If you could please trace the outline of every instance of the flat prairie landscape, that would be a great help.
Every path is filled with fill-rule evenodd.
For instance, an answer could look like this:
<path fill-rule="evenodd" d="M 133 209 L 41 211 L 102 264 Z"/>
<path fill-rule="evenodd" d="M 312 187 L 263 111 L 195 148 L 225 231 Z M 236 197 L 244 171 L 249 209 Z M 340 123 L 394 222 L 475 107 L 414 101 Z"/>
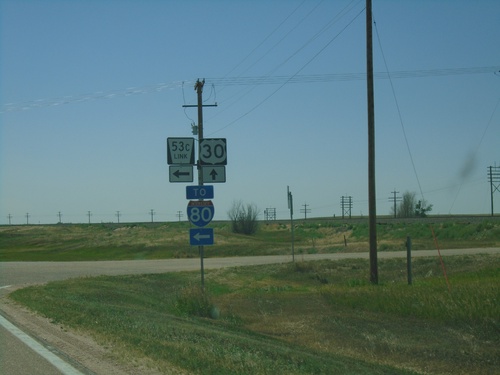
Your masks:
<path fill-rule="evenodd" d="M 249 374 L 287 373 L 298 374 L 496 374 L 500 365 L 500 306 L 499 302 L 500 258 L 499 254 L 481 254 L 443 257 L 443 264 L 437 256 L 413 259 L 413 285 L 407 284 L 406 259 L 379 259 L 379 285 L 372 285 L 368 280 L 369 262 L 365 259 L 303 261 L 300 254 L 367 251 L 367 228 L 362 221 L 336 223 L 322 220 L 309 220 L 295 223 L 295 262 L 278 264 L 206 270 L 205 289 L 200 288 L 200 272 L 179 272 L 145 275 L 87 277 L 49 283 L 20 289 L 10 294 L 10 299 L 48 318 L 56 326 L 91 336 L 108 351 L 115 362 L 127 358 L 128 365 L 154 373 Z M 147 224 L 60 225 L 45 227 L 1 227 L 2 260 L 72 260 L 151 259 L 199 256 L 196 250 L 186 246 L 188 225 L 184 223 Z M 487 220 L 472 221 L 387 222 L 379 224 L 379 251 L 388 252 L 404 249 L 405 237 L 411 234 L 413 246 L 418 249 L 432 249 L 436 243 L 442 248 L 499 247 L 499 221 Z M 268 254 L 290 254 L 290 231 L 289 222 L 263 223 L 255 237 L 231 234 L 228 223 L 215 223 L 216 245 L 205 250 L 208 257 Z M 437 237 L 432 237 L 431 226 Z"/>

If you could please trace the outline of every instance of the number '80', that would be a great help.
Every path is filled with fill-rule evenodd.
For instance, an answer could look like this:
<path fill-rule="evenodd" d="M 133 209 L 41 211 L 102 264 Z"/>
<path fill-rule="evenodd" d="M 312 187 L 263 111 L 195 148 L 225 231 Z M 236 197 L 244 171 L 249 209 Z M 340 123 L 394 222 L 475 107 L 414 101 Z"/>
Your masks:
<path fill-rule="evenodd" d="M 213 214 L 213 209 L 206 207 L 198 208 L 200 207 L 194 207 L 190 208 L 190 213 L 189 218 L 192 223 L 197 223 L 201 222 L 208 223 L 212 220 Z"/>

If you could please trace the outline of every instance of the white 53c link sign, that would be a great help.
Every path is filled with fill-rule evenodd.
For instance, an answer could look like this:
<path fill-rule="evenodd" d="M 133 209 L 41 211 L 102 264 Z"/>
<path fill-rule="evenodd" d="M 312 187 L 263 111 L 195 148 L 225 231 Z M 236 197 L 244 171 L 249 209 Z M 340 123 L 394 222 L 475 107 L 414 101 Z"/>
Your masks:
<path fill-rule="evenodd" d="M 194 138 L 169 137 L 167 140 L 167 157 L 169 165 L 191 165 L 195 164 L 194 149 Z"/>
<path fill-rule="evenodd" d="M 200 141 L 200 149 L 199 158 L 201 165 L 227 165 L 227 155 L 226 138 L 205 138 Z"/>

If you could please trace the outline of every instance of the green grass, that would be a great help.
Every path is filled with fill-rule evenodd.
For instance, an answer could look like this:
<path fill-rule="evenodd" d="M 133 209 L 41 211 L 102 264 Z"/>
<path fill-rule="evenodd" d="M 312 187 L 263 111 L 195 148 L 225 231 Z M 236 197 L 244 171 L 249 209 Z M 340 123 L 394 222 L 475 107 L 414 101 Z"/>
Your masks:
<path fill-rule="evenodd" d="M 300 262 L 277 265 L 232 268 L 206 271 L 206 293 L 200 292 L 198 272 L 76 279 L 18 290 L 11 294 L 11 298 L 48 317 L 55 323 L 89 332 L 105 345 L 113 348 L 116 357 L 152 364 L 163 372 L 173 368 L 193 374 L 260 374 L 284 373 L 295 374 L 495 374 L 500 366 L 500 297 L 498 288 L 500 277 L 500 256 L 483 256 L 445 257 L 451 292 L 444 280 L 438 258 L 418 258 L 413 261 L 414 285 L 407 286 L 404 259 L 379 259 L 380 284 L 376 286 L 367 283 L 368 261 L 359 260 Z"/>
<path fill-rule="evenodd" d="M 157 223 L 76 225 L 66 224 L 39 226 L 0 226 L 0 261 L 67 261 L 186 258 L 198 256 L 197 248 L 190 247 L 188 237 L 189 223 Z M 435 231 L 441 248 L 491 247 L 500 246 L 500 221 L 496 218 L 474 218 L 470 220 L 457 221 L 428 219 L 417 221 L 381 220 L 377 227 L 378 247 L 380 251 L 405 250 L 406 235 L 411 235 L 414 250 L 435 248 L 430 225 Z M 295 246 L 297 254 L 368 251 L 368 226 L 366 220 L 331 220 L 309 219 L 295 221 Z M 257 235 L 249 236 L 231 233 L 229 222 L 216 222 L 211 224 L 215 232 L 215 246 L 206 248 L 206 257 L 291 254 L 291 234 L 289 222 L 273 222 L 261 223 Z M 347 242 L 347 248 L 344 243 L 344 237 Z"/>

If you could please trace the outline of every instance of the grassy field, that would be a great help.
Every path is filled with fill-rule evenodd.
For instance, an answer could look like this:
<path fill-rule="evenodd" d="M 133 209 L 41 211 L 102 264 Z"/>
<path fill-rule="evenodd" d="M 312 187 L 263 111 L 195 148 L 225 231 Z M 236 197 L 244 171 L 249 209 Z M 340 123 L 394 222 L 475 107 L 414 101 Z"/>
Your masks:
<path fill-rule="evenodd" d="M 165 373 L 238 374 L 498 374 L 500 349 L 500 256 L 489 255 L 444 258 L 451 288 L 447 287 L 437 258 L 417 258 L 413 260 L 413 286 L 407 286 L 405 259 L 379 259 L 379 274 L 384 276 L 380 285 L 371 285 L 367 279 L 368 260 L 317 261 L 205 271 L 206 291 L 202 292 L 199 286 L 199 271 L 133 276 L 81 278 L 17 290 L 9 297 L 50 318 L 54 323 L 88 332 L 113 351 L 117 361 L 123 358 L 158 369 Z M 188 246 L 189 223 L 139 223 L 135 224 L 52 225 L 48 226 L 0 226 L 0 261 L 54 261 L 148 259 L 198 257 L 198 249 Z M 474 219 L 404 221 L 380 220 L 377 227 L 379 251 L 404 250 L 407 235 L 412 237 L 413 249 L 434 249 L 433 228 L 441 248 L 500 247 L 500 221 L 496 219 Z M 368 228 L 366 220 L 311 220 L 295 222 L 295 254 L 368 251 Z M 291 230 L 288 222 L 262 222 L 256 236 L 233 235 L 227 222 L 212 223 L 215 233 L 215 246 L 205 248 L 206 257 L 290 254 Z"/>
<path fill-rule="evenodd" d="M 0 226 L 0 261 L 58 261 L 148 259 L 198 257 L 198 248 L 189 246 L 188 232 L 190 225 L 186 222 L 176 223 L 100 224 L 84 225 L 58 224 L 60 225 Z M 429 219 L 418 221 L 380 220 L 377 227 L 379 251 L 405 250 L 406 235 L 412 236 L 413 249 L 434 249 L 435 245 L 430 226 L 434 229 L 441 248 L 496 247 L 500 246 L 500 220 L 496 218 L 466 218 L 454 220 Z M 295 245 L 296 253 L 323 253 L 368 251 L 368 227 L 366 219 L 350 220 L 328 220 L 310 219 L 306 221 L 295 220 Z M 247 236 L 231 233 L 229 222 L 218 222 L 211 224 L 215 232 L 215 246 L 206 248 L 206 257 L 289 254 L 291 250 L 291 234 L 289 222 L 262 222 L 256 236 Z"/>
<path fill-rule="evenodd" d="M 206 272 L 206 293 L 200 292 L 198 272 L 112 277 L 83 278 L 22 289 L 11 294 L 11 298 L 50 318 L 54 323 L 90 332 L 99 342 L 112 349 L 117 360 L 122 358 L 159 369 L 165 373 L 230 374 L 497 374 L 500 367 L 500 295 L 498 287 L 500 278 L 500 256 L 481 256 L 445 257 L 451 288 L 449 292 L 437 258 L 418 258 L 413 261 L 414 285 L 407 286 L 404 260 L 396 259 L 379 260 L 379 269 L 385 281 L 377 287 L 366 282 L 367 260 L 353 260 L 305 262 L 215 270 Z"/>

